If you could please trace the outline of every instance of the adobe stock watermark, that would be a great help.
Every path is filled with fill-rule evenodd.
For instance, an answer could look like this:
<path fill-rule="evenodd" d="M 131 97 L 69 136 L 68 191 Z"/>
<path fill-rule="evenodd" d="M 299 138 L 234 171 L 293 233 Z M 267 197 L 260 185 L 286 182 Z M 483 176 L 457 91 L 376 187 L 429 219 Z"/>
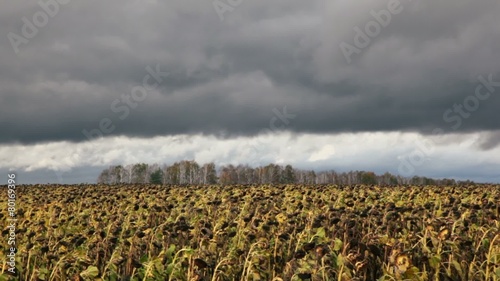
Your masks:
<path fill-rule="evenodd" d="M 48 23 L 50 18 L 54 18 L 59 12 L 62 5 L 66 5 L 72 0 L 39 0 L 38 3 L 40 10 L 37 11 L 32 15 L 31 20 L 26 17 L 22 17 L 23 26 L 22 26 L 20 35 L 13 32 L 8 32 L 7 36 L 15 53 L 18 54 L 20 50 L 19 51 L 19 47 L 23 44 L 27 44 L 29 40 L 35 37 L 38 33 L 40 28 L 45 27 Z"/>
<path fill-rule="evenodd" d="M 272 134 L 284 129 L 291 124 L 290 120 L 296 119 L 296 114 L 292 114 L 287 112 L 287 106 L 284 106 L 280 112 L 277 108 L 273 108 L 272 111 L 274 115 L 269 121 L 269 127 L 261 130 L 256 136 L 263 135 Z M 259 151 L 261 147 L 267 143 L 261 139 L 257 139 L 256 143 L 251 144 L 252 155 L 259 155 Z M 258 164 L 257 161 L 254 161 L 255 164 Z"/>
<path fill-rule="evenodd" d="M 122 94 L 121 97 L 116 99 L 111 102 L 110 107 L 111 112 L 117 115 L 118 119 L 122 121 L 126 119 L 130 114 L 132 109 L 137 108 L 140 103 L 145 101 L 150 91 L 155 91 L 170 73 L 161 71 L 158 63 L 154 69 L 150 66 L 146 66 L 145 69 L 148 74 L 145 75 L 142 80 L 142 85 L 139 85 L 132 88 L 130 94 Z M 110 134 L 116 129 L 112 119 L 108 117 L 102 117 L 95 128 L 89 129 L 82 129 L 82 133 L 86 138 L 87 140 L 91 140 L 104 137 L 105 135 Z M 71 159 L 66 159 L 65 163 L 62 163 L 63 167 L 55 171 L 54 171 L 60 183 L 62 183 L 63 179 L 62 175 L 72 168 L 73 160 L 78 160 L 78 155 L 75 154 L 70 155 Z"/>
<path fill-rule="evenodd" d="M 387 4 L 386 8 L 379 11 L 371 10 L 370 14 L 374 19 L 365 24 L 363 29 L 357 26 L 356 25 L 353 29 L 355 33 L 353 40 L 353 44 L 350 44 L 344 41 L 339 44 L 339 46 L 348 64 L 352 63 L 352 56 L 355 54 L 361 54 L 363 50 L 369 47 L 372 42 L 372 40 L 380 34 L 383 28 L 387 27 L 391 22 L 394 15 L 400 14 L 403 10 L 403 6 L 399 0 L 390 0 Z"/>
<path fill-rule="evenodd" d="M 243 0 L 214 0 L 212 4 L 221 22 L 224 21 L 224 14 L 228 12 L 232 12 L 245 1 Z"/>
<path fill-rule="evenodd" d="M 171 75 L 167 72 L 162 72 L 158 63 L 154 70 L 150 65 L 145 68 L 148 73 L 142 78 L 142 85 L 136 86 L 132 89 L 130 94 L 122 94 L 120 99 L 115 99 L 110 105 L 110 110 L 114 113 L 118 115 L 118 119 L 123 121 L 130 115 L 131 109 L 137 108 L 139 103 L 145 101 L 148 95 L 148 91 L 155 91 L 167 76 Z M 88 140 L 102 137 L 106 134 L 112 133 L 116 128 L 111 118 L 106 117 L 99 120 L 97 128 L 87 130 L 83 128 L 82 133 Z M 152 79 L 156 82 L 151 83 Z"/>
<path fill-rule="evenodd" d="M 8 239 L 8 245 L 9 245 L 6 264 L 8 265 L 7 271 L 12 274 L 16 274 L 16 256 L 17 252 L 16 235 L 17 217 L 16 219 L 17 210 L 16 201 L 17 197 L 16 184 L 17 181 L 15 173 L 8 173 L 7 206 L 8 215 L 6 221 L 7 219 L 9 232 Z"/>
<path fill-rule="evenodd" d="M 471 117 L 473 112 L 477 111 L 480 107 L 481 102 L 488 100 L 496 90 L 496 88 L 500 88 L 500 82 L 493 81 L 493 74 L 489 74 L 487 79 L 481 75 L 478 78 L 479 84 L 476 86 L 474 94 L 469 95 L 463 99 L 461 103 L 456 103 L 443 112 L 443 121 L 448 124 L 451 124 L 451 129 L 456 130 L 460 128 L 463 123 L 463 119 L 467 119 Z M 399 164 L 398 171 L 402 176 L 409 176 L 414 174 L 416 167 L 423 165 L 430 156 L 430 155 L 434 153 L 436 144 L 430 139 L 416 142 L 416 148 L 408 154 L 398 157 L 400 162 Z M 441 128 L 435 128 L 432 132 L 433 135 L 439 135 L 446 132 Z"/>

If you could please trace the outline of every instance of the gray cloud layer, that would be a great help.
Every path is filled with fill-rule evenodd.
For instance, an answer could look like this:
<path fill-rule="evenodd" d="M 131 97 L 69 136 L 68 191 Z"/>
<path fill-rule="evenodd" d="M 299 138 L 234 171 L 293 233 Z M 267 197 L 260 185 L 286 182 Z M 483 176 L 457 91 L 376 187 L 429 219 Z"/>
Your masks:
<path fill-rule="evenodd" d="M 390 1 L 261 1 L 244 1 L 220 19 L 211 1 L 178 0 L 172 1 L 74 1 L 59 5 L 59 11 L 26 43 L 20 44 L 16 55 L 8 36 L 10 31 L 22 37 L 23 16 L 33 23 L 33 15 L 43 10 L 36 2 L 16 1 L 3 6 L 0 12 L 0 143 L 31 143 L 60 140 L 81 141 L 87 139 L 82 131 L 96 129 L 103 118 L 109 118 L 114 129 L 104 135 L 150 136 L 186 133 L 229 135 L 253 135 L 270 126 L 274 107 L 297 116 L 282 128 L 297 132 L 325 133 L 357 131 L 418 131 L 429 134 L 435 128 L 461 132 L 499 130 L 500 86 L 487 98 L 478 101 L 478 108 L 461 114 L 454 110 L 454 105 L 470 101 L 479 83 L 476 77 L 492 75 L 493 81 L 500 81 L 500 2 L 493 0 L 401 1 L 402 8 L 360 54 L 353 54 L 351 63 L 347 62 L 339 45 L 343 42 L 354 45 L 355 26 L 362 28 L 373 18 L 369 11 L 385 9 Z M 170 74 L 134 108 L 122 101 L 122 95 L 130 95 L 133 88 L 143 84 L 147 65 Z M 493 132 L 479 147 L 489 150 L 499 144 L 500 135 Z M 444 121 L 443 113 L 452 110 Z"/>

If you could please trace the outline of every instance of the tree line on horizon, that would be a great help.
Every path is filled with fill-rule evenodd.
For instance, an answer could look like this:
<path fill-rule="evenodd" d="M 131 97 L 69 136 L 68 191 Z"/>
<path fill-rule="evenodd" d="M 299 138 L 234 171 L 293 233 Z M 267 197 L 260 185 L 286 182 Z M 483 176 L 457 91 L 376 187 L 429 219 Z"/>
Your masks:
<path fill-rule="evenodd" d="M 341 185 L 364 184 L 391 185 L 405 184 L 420 185 L 454 185 L 458 183 L 453 179 L 434 179 L 416 176 L 410 178 L 394 175 L 388 172 L 378 175 L 370 171 L 360 171 L 338 172 L 333 170 L 317 172 L 313 170 L 296 169 L 290 165 L 284 166 L 272 163 L 265 166 L 253 167 L 246 165 L 224 165 L 218 168 L 213 162 L 200 165 L 195 161 L 184 160 L 167 165 L 139 163 L 127 165 L 112 165 L 102 171 L 97 179 L 97 183 L 102 184 L 142 183 L 161 184 L 190 185 L 219 184 L 223 185 L 242 184 L 334 184 Z M 466 183 L 474 183 L 468 181 Z"/>

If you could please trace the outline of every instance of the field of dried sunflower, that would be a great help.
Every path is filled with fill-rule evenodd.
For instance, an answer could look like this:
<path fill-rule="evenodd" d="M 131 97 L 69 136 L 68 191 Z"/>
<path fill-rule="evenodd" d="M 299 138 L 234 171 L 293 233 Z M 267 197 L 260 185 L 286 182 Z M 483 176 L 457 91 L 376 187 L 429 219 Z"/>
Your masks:
<path fill-rule="evenodd" d="M 500 185 L 486 185 L 438 187 L 399 186 L 393 187 L 316 185 L 204 186 L 110 185 L 33 185 L 18 187 L 17 277 L 6 275 L 4 262 L 1 280 L 264 280 L 500 280 Z M 2 243 L 2 260 L 6 259 L 7 243 Z M 8 236 L 8 229 L 1 234 Z"/>

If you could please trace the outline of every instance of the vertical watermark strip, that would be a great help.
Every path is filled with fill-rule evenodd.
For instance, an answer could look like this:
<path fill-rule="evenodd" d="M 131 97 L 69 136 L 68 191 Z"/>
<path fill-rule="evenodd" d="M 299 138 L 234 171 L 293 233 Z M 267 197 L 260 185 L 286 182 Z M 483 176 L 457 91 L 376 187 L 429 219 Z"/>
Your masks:
<path fill-rule="evenodd" d="M 16 265 L 15 260 L 17 251 L 16 238 L 16 225 L 17 221 L 16 216 L 16 175 L 13 173 L 8 173 L 8 191 L 7 195 L 8 199 L 7 207 L 8 205 L 8 215 L 7 219 L 9 232 L 8 241 L 9 249 L 7 257 L 8 272 L 12 274 L 16 274 Z"/>

